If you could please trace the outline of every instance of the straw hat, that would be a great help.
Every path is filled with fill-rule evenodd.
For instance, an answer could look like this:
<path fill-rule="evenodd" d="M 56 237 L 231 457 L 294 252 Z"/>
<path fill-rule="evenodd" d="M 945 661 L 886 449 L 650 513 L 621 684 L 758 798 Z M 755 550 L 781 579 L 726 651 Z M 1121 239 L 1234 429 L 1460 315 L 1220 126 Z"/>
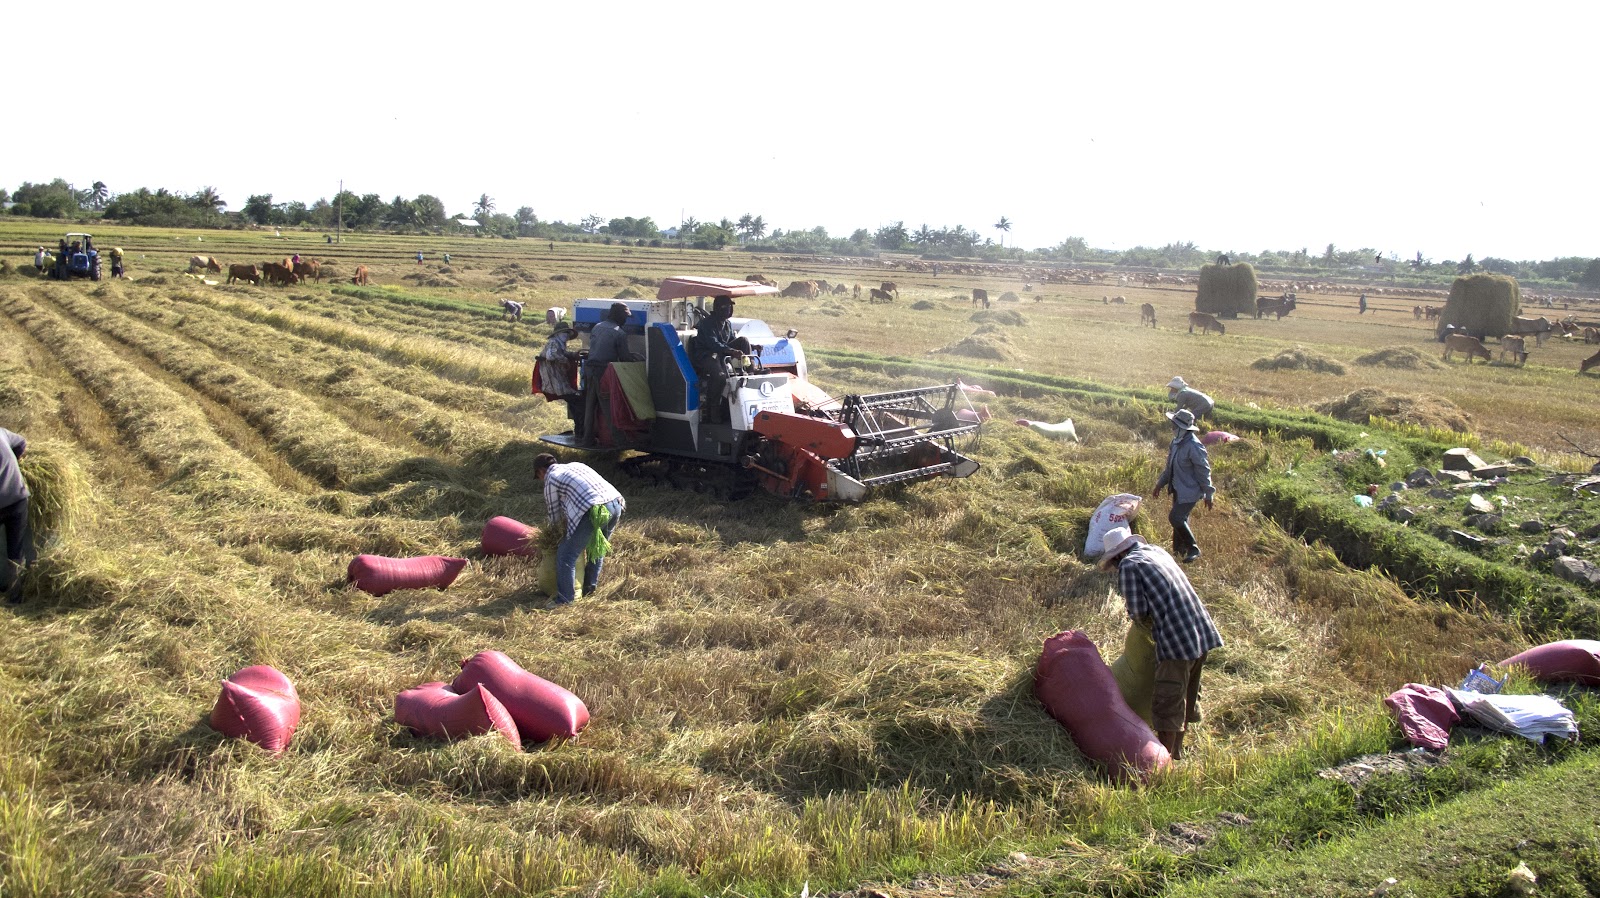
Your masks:
<path fill-rule="evenodd" d="M 1109 570 L 1116 566 L 1116 561 L 1121 554 L 1136 545 L 1146 544 L 1146 540 L 1142 537 L 1131 532 L 1130 528 L 1123 526 L 1110 528 L 1104 535 L 1103 540 L 1104 551 L 1101 557 L 1100 567 L 1104 570 Z"/>
<path fill-rule="evenodd" d="M 1173 424 L 1178 429 L 1197 432 L 1198 430 L 1193 413 L 1187 409 L 1181 409 L 1177 411 L 1165 413 L 1167 417 Z"/>
<path fill-rule="evenodd" d="M 1167 385 L 1169 390 L 1180 390 L 1185 389 L 1189 386 L 1181 376 L 1174 376 Z"/>

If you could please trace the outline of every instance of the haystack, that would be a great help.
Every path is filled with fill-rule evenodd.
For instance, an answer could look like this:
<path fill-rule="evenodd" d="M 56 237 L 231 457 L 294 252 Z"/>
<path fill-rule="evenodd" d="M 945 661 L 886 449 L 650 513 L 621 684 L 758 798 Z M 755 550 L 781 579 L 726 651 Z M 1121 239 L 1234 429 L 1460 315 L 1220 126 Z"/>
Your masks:
<path fill-rule="evenodd" d="M 652 291 L 648 291 L 643 289 L 637 285 L 629 285 L 618 292 L 613 298 L 617 300 L 625 300 L 650 298 Z"/>
<path fill-rule="evenodd" d="M 1313 408 L 1317 412 L 1342 420 L 1363 425 L 1375 417 L 1399 423 L 1464 432 L 1470 431 L 1470 422 L 1466 413 L 1449 400 L 1418 394 L 1403 395 L 1386 393 L 1380 389 L 1368 387 L 1357 390 L 1345 396 L 1316 404 Z"/>
<path fill-rule="evenodd" d="M 1256 274 L 1252 265 L 1242 262 L 1228 265 L 1208 264 L 1200 268 L 1195 307 L 1198 311 L 1216 315 L 1256 314 L 1257 286 Z"/>
<path fill-rule="evenodd" d="M 982 310 L 971 315 L 968 320 L 976 324 L 1018 326 L 1026 326 L 1028 322 L 1022 314 L 1014 310 Z"/>
<path fill-rule="evenodd" d="M 970 336 L 958 342 L 932 351 L 936 353 L 957 355 L 972 358 L 1005 361 L 1015 360 L 1017 354 L 1008 334 L 995 325 L 986 323 Z"/>
<path fill-rule="evenodd" d="M 1395 346 L 1382 348 L 1358 357 L 1354 361 L 1356 365 L 1404 369 L 1436 369 L 1447 367 L 1431 353 L 1426 354 L 1411 346 Z"/>
<path fill-rule="evenodd" d="M 911 308 L 915 310 L 932 310 L 938 308 L 938 305 L 932 301 L 928 300 L 920 300 L 912 304 Z"/>
<path fill-rule="evenodd" d="M 1302 347 L 1281 351 L 1275 356 L 1260 358 L 1251 363 L 1251 367 L 1258 370 L 1300 370 L 1341 375 L 1346 373 L 1346 367 L 1337 360 L 1306 350 Z"/>
<path fill-rule="evenodd" d="M 1520 308 L 1520 290 L 1516 279 L 1504 275 L 1484 273 L 1460 277 L 1455 280 L 1439 318 L 1436 333 L 1441 333 L 1446 325 L 1453 324 L 1474 335 L 1499 337 L 1512 331 L 1513 319 Z"/>

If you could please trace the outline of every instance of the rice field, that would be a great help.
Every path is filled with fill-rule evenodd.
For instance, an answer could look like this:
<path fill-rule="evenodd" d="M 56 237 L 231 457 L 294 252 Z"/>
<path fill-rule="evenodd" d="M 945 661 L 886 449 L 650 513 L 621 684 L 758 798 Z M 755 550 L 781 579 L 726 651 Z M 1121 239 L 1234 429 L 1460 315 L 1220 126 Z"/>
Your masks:
<path fill-rule="evenodd" d="M 1600 447 L 1599 378 L 1573 376 L 1586 348 L 1554 340 L 1527 364 L 1391 368 L 1357 361 L 1379 347 L 1410 345 L 1437 356 L 1408 300 L 1378 298 L 1358 317 L 1353 294 L 1304 297 L 1289 319 L 1229 321 L 1227 335 L 1192 336 L 1177 328 L 1194 295 L 1181 289 L 1116 286 L 1126 304 L 1103 303 L 1106 286 L 1028 283 L 1015 276 L 895 273 L 900 300 L 876 305 L 844 297 L 741 300 L 739 313 L 801 331 L 815 381 L 836 394 L 1037 372 L 1092 384 L 1099 394 L 1044 386 L 1001 390 L 973 478 L 921 484 L 853 507 L 802 506 L 760 496 L 734 504 L 625 478 L 608 456 L 591 463 L 620 487 L 629 503 L 599 595 L 553 610 L 530 560 L 479 552 L 481 526 L 497 514 L 543 525 L 542 491 L 530 468 L 542 434 L 567 429 L 563 411 L 527 394 L 531 359 L 549 333 L 537 311 L 675 274 L 825 278 L 869 287 L 890 276 L 861 262 L 506 241 L 352 237 L 335 248 L 320 237 L 108 229 L 96 242 L 127 249 L 131 280 L 57 283 L 20 275 L 0 279 L 0 425 L 23 432 L 57 502 L 26 598 L 0 624 L 0 894 L 212 895 L 793 894 L 977 870 L 1017 852 L 1104 862 L 1178 813 L 1231 807 L 1297 769 L 1387 748 L 1394 737 L 1378 698 L 1407 681 L 1440 682 L 1521 648 L 1530 636 L 1494 613 L 1410 597 L 1379 572 L 1354 570 L 1281 532 L 1246 501 L 1256 478 L 1287 468 L 1308 446 L 1264 432 L 1214 457 L 1222 497 L 1195 525 L 1207 555 L 1191 574 L 1229 640 L 1207 669 L 1207 720 L 1180 771 L 1147 791 L 1109 785 L 1032 698 L 1032 667 L 1048 635 L 1081 628 L 1114 658 L 1127 623 L 1109 577 L 1078 558 L 1088 511 L 1109 492 L 1150 492 L 1167 440 L 1160 387 L 1175 373 L 1226 402 L 1293 411 L 1368 387 L 1451 402 L 1471 420 L 1473 445 L 1515 447 L 1559 467 L 1587 468 L 1574 446 Z M 412 735 L 393 720 L 397 692 L 454 675 L 462 658 L 493 648 L 584 698 L 594 719 L 579 739 L 515 749 L 494 735 L 443 744 Z M 205 724 L 223 677 L 254 664 L 273 664 L 297 685 L 305 713 L 284 756 L 220 737 Z M 450 588 L 367 595 L 345 585 L 345 566 L 356 554 L 465 556 L 470 566 Z M 283 288 L 209 283 L 182 273 L 190 254 L 257 262 L 295 252 L 327 260 L 336 278 Z M 1292 349 L 1341 362 L 1344 374 L 1251 364 Z M 1056 443 L 1008 421 L 1074 419 L 1083 443 Z M 7 224 L 0 251 L 16 258 L 50 233 Z M 1003 359 L 941 353 L 984 328 Z M 971 287 L 1018 295 L 983 320 Z M 499 298 L 528 303 L 524 322 L 502 320 Z M 1139 303 L 1156 305 L 1159 328 L 1139 328 Z M 371 267 L 373 287 L 347 283 L 356 263 Z M 1167 524 L 1157 511 L 1142 526 L 1159 540 Z"/>

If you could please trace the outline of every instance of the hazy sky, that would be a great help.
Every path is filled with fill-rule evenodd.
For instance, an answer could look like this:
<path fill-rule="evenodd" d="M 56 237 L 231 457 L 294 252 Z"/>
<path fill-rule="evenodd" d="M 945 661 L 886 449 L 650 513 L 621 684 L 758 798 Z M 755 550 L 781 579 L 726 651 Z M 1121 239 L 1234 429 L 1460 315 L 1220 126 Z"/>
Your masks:
<path fill-rule="evenodd" d="M 1002 215 L 1014 224 L 1005 242 L 1035 249 L 1075 236 L 1113 250 L 1191 240 L 1206 250 L 1361 248 L 1438 260 L 1494 256 L 1519 260 L 1600 255 L 1600 238 L 1582 210 L 1600 207 L 1592 125 L 1596 71 L 1590 59 L 1600 3 L 1385 3 L 837 2 L 373 3 L 75 3 L 72 17 L 85 25 L 80 41 L 13 39 L 5 50 L 14 106 L 0 151 L 0 187 L 61 177 L 81 188 L 101 179 L 115 192 L 158 186 L 185 193 L 213 185 L 235 211 L 255 192 L 310 203 L 344 187 L 359 194 L 440 196 L 449 212 L 468 212 L 484 192 L 506 213 L 530 205 L 542 220 L 650 216 L 659 226 L 756 214 L 784 231 L 824 226 L 834 237 L 893 223 L 974 229 L 997 240 Z M 85 87 L 82 104 L 59 101 Z"/>

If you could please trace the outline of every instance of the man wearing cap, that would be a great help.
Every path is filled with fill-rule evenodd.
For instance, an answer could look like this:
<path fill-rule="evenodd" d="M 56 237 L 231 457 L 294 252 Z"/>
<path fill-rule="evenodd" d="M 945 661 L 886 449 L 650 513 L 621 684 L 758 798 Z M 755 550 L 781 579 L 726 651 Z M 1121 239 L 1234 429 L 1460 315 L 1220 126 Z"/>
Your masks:
<path fill-rule="evenodd" d="M 36 273 L 42 275 L 45 267 L 45 260 L 48 254 L 46 248 L 40 244 L 37 249 L 34 259 L 34 264 L 36 269 Z"/>
<path fill-rule="evenodd" d="M 1118 585 L 1131 620 L 1149 625 L 1154 640 L 1157 660 L 1152 697 L 1152 719 L 1158 737 L 1175 761 L 1180 759 L 1187 724 L 1200 722 L 1200 677 L 1207 653 L 1224 645 L 1220 633 L 1186 575 L 1167 551 L 1149 544 L 1126 527 L 1115 527 L 1105 533 L 1102 569 L 1118 571 Z"/>
<path fill-rule="evenodd" d="M 1178 409 L 1187 409 L 1197 421 L 1208 416 L 1214 408 L 1214 401 L 1207 395 L 1189 386 L 1181 376 L 1174 376 L 1168 385 L 1169 399 L 1175 402 Z"/>
<path fill-rule="evenodd" d="M 1196 435 L 1195 417 L 1187 408 L 1165 414 L 1173 424 L 1175 434 L 1169 449 L 1168 460 L 1151 496 L 1158 498 L 1165 487 L 1171 492 L 1174 502 L 1168 518 L 1173 530 L 1174 551 L 1186 563 L 1199 559 L 1201 552 L 1187 521 L 1196 503 L 1203 500 L 1209 511 L 1213 506 L 1214 489 L 1207 451 Z"/>
<path fill-rule="evenodd" d="M 722 388 L 727 375 L 723 360 L 727 358 L 740 359 L 751 349 L 748 340 L 733 337 L 731 322 L 735 306 L 734 298 L 725 294 L 714 298 L 711 314 L 699 323 L 688 347 L 691 364 L 705 386 L 703 407 L 714 416 L 726 409 L 721 401 Z"/>
<path fill-rule="evenodd" d="M 616 361 L 636 361 L 637 357 L 629 350 L 627 333 L 623 330 L 631 315 L 630 307 L 624 302 L 615 302 L 610 307 L 604 319 L 595 325 L 590 333 L 588 355 L 584 365 L 583 391 L 585 395 L 584 424 L 580 446 L 592 447 L 596 445 L 597 423 L 609 415 L 609 402 L 602 410 L 601 383 L 607 366 Z"/>

